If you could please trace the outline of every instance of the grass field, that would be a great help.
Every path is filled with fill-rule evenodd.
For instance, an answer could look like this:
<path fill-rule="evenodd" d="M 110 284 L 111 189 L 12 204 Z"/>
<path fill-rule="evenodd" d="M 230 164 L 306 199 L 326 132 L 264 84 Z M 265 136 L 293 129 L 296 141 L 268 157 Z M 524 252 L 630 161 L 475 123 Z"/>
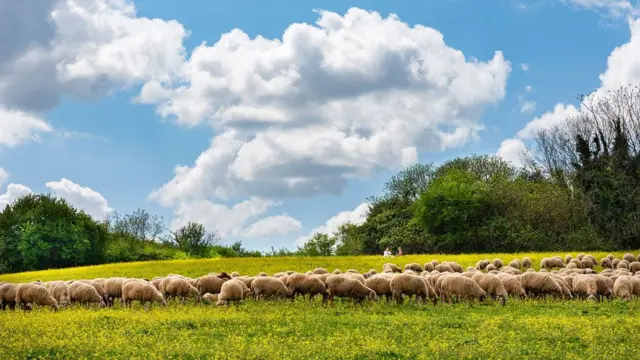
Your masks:
<path fill-rule="evenodd" d="M 323 306 L 319 299 L 313 303 L 299 299 L 294 303 L 247 300 L 243 305 L 219 308 L 209 305 L 171 304 L 166 308 L 154 307 L 145 312 L 138 304 L 132 309 L 119 308 L 92 310 L 81 308 L 67 309 L 54 313 L 47 309 L 37 309 L 30 313 L 16 312 L 0 312 L 0 359 L 49 358 L 81 359 L 110 358 L 226 358 L 249 359 L 303 359 L 334 358 L 345 359 L 500 358 L 567 359 L 640 358 L 640 348 L 637 344 L 639 301 L 617 301 L 598 303 L 575 301 L 509 301 L 504 308 L 495 303 L 439 305 L 367 303 L 360 307 L 348 302 L 336 302 L 334 306 Z M 236 271 L 251 275 L 264 271 L 271 273 L 281 270 L 305 271 L 317 267 L 366 270 L 380 267 L 386 260 L 381 257 L 332 257 L 327 258 L 216 259 L 120 264 L 4 275 L 0 276 L 0 281 L 20 282 L 33 280 L 72 279 L 116 276 L 151 277 L 174 272 L 189 276 L 197 276 L 213 271 Z M 536 266 L 542 257 L 555 254 L 489 254 L 450 256 L 436 255 L 407 256 L 391 260 L 401 266 L 409 262 L 425 262 L 433 259 L 458 261 L 463 266 L 472 265 L 480 259 L 499 257 L 506 263 L 516 257 L 531 256 Z M 592 252 L 598 259 L 608 254 Z"/>

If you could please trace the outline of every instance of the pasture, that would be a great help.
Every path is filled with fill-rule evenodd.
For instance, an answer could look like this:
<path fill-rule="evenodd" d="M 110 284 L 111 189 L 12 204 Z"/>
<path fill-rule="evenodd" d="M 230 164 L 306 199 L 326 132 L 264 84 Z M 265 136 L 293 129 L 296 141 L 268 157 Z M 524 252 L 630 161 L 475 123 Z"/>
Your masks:
<path fill-rule="evenodd" d="M 357 305 L 349 301 L 338 301 L 333 305 L 323 305 L 319 299 L 310 304 L 308 300 L 284 301 L 255 301 L 247 298 L 241 306 L 219 307 L 189 302 L 186 306 L 172 301 L 167 308 L 154 306 L 146 312 L 138 303 L 131 309 L 121 308 L 87 309 L 80 307 L 53 312 L 47 308 L 38 308 L 31 312 L 11 311 L 0 312 L 0 359 L 44 358 L 100 358 L 153 359 L 158 358 L 331 359 L 514 358 L 579 359 L 602 358 L 637 358 L 640 352 L 635 338 L 640 301 L 609 301 L 509 300 L 504 308 L 496 302 L 425 305 L 410 303 L 399 305 L 382 301 Z M 386 261 L 402 266 L 410 262 L 424 263 L 433 259 L 455 261 L 464 267 L 474 265 L 478 260 L 500 258 L 506 263 L 514 258 L 531 257 L 537 270 L 541 258 L 558 254 L 513 254 L 422 255 L 388 259 L 376 256 L 310 258 L 250 258 L 191 260 L 131 263 L 2 275 L 0 281 L 11 282 L 45 281 L 118 276 L 151 278 L 172 273 L 195 277 L 211 272 L 234 271 L 249 275 L 288 270 L 303 272 L 318 267 L 346 270 L 351 268 L 364 272 L 371 268 L 379 270 Z M 589 252 L 599 259 L 609 253 Z M 621 258 L 623 253 L 612 253 Z"/>

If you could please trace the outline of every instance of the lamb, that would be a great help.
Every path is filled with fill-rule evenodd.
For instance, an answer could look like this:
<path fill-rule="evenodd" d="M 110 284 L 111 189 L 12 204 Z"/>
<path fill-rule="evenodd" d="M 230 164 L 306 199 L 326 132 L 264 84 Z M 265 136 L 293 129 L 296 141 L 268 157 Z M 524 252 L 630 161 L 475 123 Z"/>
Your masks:
<path fill-rule="evenodd" d="M 200 293 L 197 288 L 192 285 L 188 280 L 182 278 L 176 277 L 167 277 L 161 281 L 160 286 L 160 292 L 163 296 L 167 298 L 172 297 L 180 297 L 183 304 L 188 296 L 192 297 L 197 301 L 195 302 L 200 302 Z"/>
<path fill-rule="evenodd" d="M 499 269 L 503 267 L 504 265 L 502 261 L 499 259 L 497 258 L 493 260 L 492 263 L 496 268 L 497 269 Z"/>
<path fill-rule="evenodd" d="M 16 288 L 15 300 L 16 304 L 26 310 L 30 310 L 34 303 L 41 306 L 50 306 L 54 311 L 58 311 L 58 304 L 47 288 L 42 285 L 34 283 L 29 283 L 25 284 L 19 284 Z"/>
<path fill-rule="evenodd" d="M 532 264 L 532 261 L 530 257 L 526 257 L 526 256 L 522 258 L 522 267 L 526 269 L 527 269 L 531 268 Z"/>
<path fill-rule="evenodd" d="M 122 294 L 121 301 L 124 306 L 131 307 L 133 301 L 139 301 L 146 309 L 146 302 L 159 302 L 163 307 L 167 305 L 166 301 L 160 291 L 153 286 L 150 282 L 135 279 L 133 280 L 124 282 L 122 286 Z M 184 281 L 184 278 L 179 280 Z M 192 288 L 194 287 L 189 284 Z"/>
<path fill-rule="evenodd" d="M 517 259 L 515 259 L 511 261 L 508 266 L 509 266 L 515 269 L 520 269 L 521 265 L 519 260 Z"/>
<path fill-rule="evenodd" d="M 615 296 L 624 300 L 630 300 L 633 293 L 633 284 L 631 281 L 629 276 L 621 276 L 616 279 L 613 289 L 613 292 Z"/>
<path fill-rule="evenodd" d="M 589 299 L 597 300 L 598 292 L 598 288 L 596 279 L 588 275 L 578 275 L 574 277 L 572 283 L 574 292 L 583 299 L 586 297 Z"/>
<path fill-rule="evenodd" d="M 451 301 L 454 297 L 459 300 L 463 298 L 470 299 L 477 299 L 480 301 L 484 301 L 486 297 L 486 293 L 473 279 L 458 275 L 451 275 L 443 278 L 440 285 L 443 302 Z"/>
<path fill-rule="evenodd" d="M 499 297 L 501 305 L 505 305 L 508 294 L 501 280 L 496 275 L 479 272 L 473 275 L 472 280 L 476 281 L 481 288 L 487 293 L 485 294 L 497 298 Z"/>
<path fill-rule="evenodd" d="M 99 304 L 100 308 L 106 306 L 104 299 L 92 285 L 83 282 L 77 281 L 72 281 L 68 288 L 69 300 L 71 304 L 79 303 L 89 306 L 92 304 Z"/>
<path fill-rule="evenodd" d="M 375 275 L 365 280 L 365 284 L 364 285 L 373 290 L 374 290 L 377 296 L 380 297 L 384 296 L 387 302 L 391 299 L 392 295 L 390 284 L 393 277 L 380 275 Z"/>
<path fill-rule="evenodd" d="M 520 282 L 516 276 L 506 273 L 501 273 L 496 275 L 502 282 L 504 287 L 508 294 L 519 297 L 522 299 L 526 299 L 526 294 L 525 290 L 521 286 Z"/>
<path fill-rule="evenodd" d="M 398 304 L 403 303 L 403 295 L 407 295 L 410 297 L 416 294 L 416 298 L 424 302 L 430 297 L 432 297 L 434 306 L 436 305 L 437 299 L 435 296 L 435 291 L 425 279 L 421 277 L 407 274 L 396 275 L 391 281 L 390 284 L 392 295 Z"/>
<path fill-rule="evenodd" d="M 217 304 L 219 306 L 224 305 L 228 306 L 230 302 L 234 302 L 237 304 L 247 296 L 250 295 L 250 291 L 248 292 L 243 282 L 233 279 L 222 284 L 221 291 L 218 295 L 218 299 Z"/>
<path fill-rule="evenodd" d="M 304 298 L 304 296 L 309 293 L 310 301 L 312 301 L 316 294 L 321 294 L 323 298 L 323 302 L 326 302 L 328 295 L 325 285 L 320 279 L 304 274 L 291 274 L 288 279 L 288 289 L 292 294 L 291 300 L 294 301 L 296 294 L 302 294 Z"/>
<path fill-rule="evenodd" d="M 547 273 L 526 272 L 518 276 L 518 277 L 524 290 L 530 295 L 540 295 L 544 296 L 548 294 L 558 298 L 562 298 L 563 294 L 561 286 L 555 281 L 551 275 Z"/>
<path fill-rule="evenodd" d="M 327 289 L 329 301 L 333 304 L 334 296 L 351 298 L 358 303 L 362 302 L 365 298 L 369 298 L 371 300 L 377 300 L 376 292 L 362 284 L 354 278 L 346 275 L 333 275 L 327 279 Z"/>
<path fill-rule="evenodd" d="M 256 299 L 262 299 L 272 297 L 272 296 L 278 299 L 283 298 L 292 298 L 292 293 L 288 289 L 284 283 L 278 278 L 272 277 L 260 277 L 251 282 L 251 290 L 253 294 Z"/>
<path fill-rule="evenodd" d="M 563 263 L 562 259 L 554 257 L 550 258 L 544 258 L 541 260 L 540 267 L 543 268 L 549 269 L 554 268 L 564 268 L 565 264 Z"/>
<path fill-rule="evenodd" d="M 16 292 L 17 284 L 7 283 L 0 286 L 0 308 L 4 311 L 8 305 L 11 310 L 14 310 L 16 306 Z"/>
<path fill-rule="evenodd" d="M 423 271 L 423 267 L 420 264 L 416 263 L 409 263 L 404 266 L 404 270 L 411 270 L 419 274 L 420 273 Z"/>
<path fill-rule="evenodd" d="M 66 306 L 68 303 L 68 286 L 65 282 L 61 281 L 51 281 L 42 284 L 44 285 L 58 303 L 59 306 Z"/>
<path fill-rule="evenodd" d="M 216 294 L 220 293 L 223 283 L 229 280 L 231 277 L 224 276 L 223 274 L 213 275 L 211 274 L 200 277 L 197 282 L 195 286 L 200 293 L 201 294 L 209 293 Z"/>
<path fill-rule="evenodd" d="M 329 273 L 328 270 L 327 270 L 323 268 L 315 268 L 312 272 L 315 274 L 327 274 Z"/>
<path fill-rule="evenodd" d="M 627 254 L 624 254 L 622 259 L 625 260 L 630 263 L 634 261 L 636 261 L 636 257 L 634 255 L 630 253 L 625 253 Z"/>
<path fill-rule="evenodd" d="M 445 263 L 441 263 L 443 264 L 437 264 L 439 265 L 435 266 L 435 270 L 439 271 L 440 272 L 454 272 L 452 268 L 449 264 Z"/>

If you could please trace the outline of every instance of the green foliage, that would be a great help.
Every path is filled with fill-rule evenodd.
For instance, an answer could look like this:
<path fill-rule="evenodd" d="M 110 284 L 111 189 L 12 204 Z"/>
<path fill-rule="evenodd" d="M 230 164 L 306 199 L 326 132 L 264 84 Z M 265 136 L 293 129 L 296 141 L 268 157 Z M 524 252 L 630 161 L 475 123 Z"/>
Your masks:
<path fill-rule="evenodd" d="M 323 233 L 315 233 L 310 239 L 305 242 L 303 246 L 298 248 L 297 254 L 301 256 L 327 256 L 334 255 L 335 252 L 336 238 Z"/>
<path fill-rule="evenodd" d="M 204 225 L 192 222 L 188 222 L 188 223 L 172 233 L 173 240 L 181 250 L 195 257 L 203 257 L 207 255 L 211 247 L 219 241 L 219 234 L 207 232 Z"/>

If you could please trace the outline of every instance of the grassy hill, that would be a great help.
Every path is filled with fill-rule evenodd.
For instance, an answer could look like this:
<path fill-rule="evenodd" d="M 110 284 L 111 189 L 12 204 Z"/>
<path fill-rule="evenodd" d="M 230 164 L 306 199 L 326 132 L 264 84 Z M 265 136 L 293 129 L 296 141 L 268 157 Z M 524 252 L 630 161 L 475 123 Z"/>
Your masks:
<path fill-rule="evenodd" d="M 312 303 L 298 298 L 294 303 L 248 300 L 239 306 L 223 307 L 190 303 L 183 305 L 173 302 L 167 308 L 154 307 L 146 311 L 136 304 L 132 310 L 117 306 L 110 309 L 67 308 L 56 313 L 42 307 L 30 313 L 0 311 L 0 358 L 124 358 L 128 359 L 183 358 L 284 359 L 307 359 L 336 358 L 344 359 L 493 358 L 543 358 L 547 359 L 638 358 L 640 351 L 632 334 L 637 333 L 637 315 L 640 310 L 640 301 L 622 302 L 553 301 L 511 300 L 503 307 L 497 303 L 438 305 L 367 303 L 361 306 L 346 301 L 325 307 L 318 299 Z M 537 267 L 541 258 L 552 254 L 532 254 L 426 255 L 406 256 L 389 260 L 381 257 L 274 258 L 214 259 L 131 263 L 2 275 L 0 281 L 20 282 L 33 280 L 70 279 L 117 276 L 150 277 L 172 273 L 195 276 L 214 271 L 236 271 L 251 275 L 263 271 L 270 273 L 282 270 L 304 271 L 317 267 L 365 270 L 371 268 L 380 269 L 384 262 L 391 261 L 401 266 L 409 262 L 425 262 L 433 259 L 458 261 L 463 266 L 472 265 L 480 259 L 499 257 L 506 263 L 516 257 L 530 256 Z M 608 253 L 591 252 L 599 259 Z"/>

